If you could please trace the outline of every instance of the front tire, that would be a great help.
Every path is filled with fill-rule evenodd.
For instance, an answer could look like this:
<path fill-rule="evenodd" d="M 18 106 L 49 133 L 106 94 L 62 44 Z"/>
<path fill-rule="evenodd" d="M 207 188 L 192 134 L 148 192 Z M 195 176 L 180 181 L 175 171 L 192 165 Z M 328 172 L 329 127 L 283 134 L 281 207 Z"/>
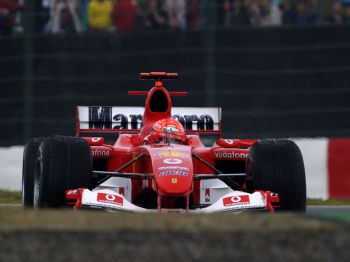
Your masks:
<path fill-rule="evenodd" d="M 22 203 L 24 207 L 33 207 L 34 185 L 34 175 L 36 166 L 38 149 L 41 143 L 45 139 L 42 137 L 34 138 L 27 143 L 24 148 L 23 155 L 22 178 Z"/>
<path fill-rule="evenodd" d="M 299 148 L 293 141 L 285 140 L 263 140 L 256 143 L 250 150 L 247 162 L 247 175 L 251 178 L 252 188 L 255 190 L 266 190 L 277 193 L 279 194 L 280 202 L 280 209 L 283 210 L 304 212 L 306 207 L 306 193 L 305 170 L 302 155 Z"/>
<path fill-rule="evenodd" d="M 88 188 L 92 188 L 92 159 L 90 149 L 87 143 L 82 139 L 73 137 L 53 136 L 45 139 L 40 145 L 38 150 L 36 171 L 35 172 L 34 195 L 34 206 L 40 208 L 44 207 L 57 208 L 65 205 L 66 201 L 65 192 L 67 189 Z"/>

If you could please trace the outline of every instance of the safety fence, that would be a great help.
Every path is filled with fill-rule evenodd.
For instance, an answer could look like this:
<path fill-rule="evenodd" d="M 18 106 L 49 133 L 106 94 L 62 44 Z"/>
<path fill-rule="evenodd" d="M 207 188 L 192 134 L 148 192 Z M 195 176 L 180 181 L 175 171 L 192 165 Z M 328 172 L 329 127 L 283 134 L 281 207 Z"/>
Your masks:
<path fill-rule="evenodd" d="M 146 90 L 153 86 L 151 82 L 138 80 L 138 72 L 157 71 L 179 72 L 181 80 L 165 83 L 169 90 L 189 91 L 189 97 L 175 97 L 173 103 L 177 106 L 220 106 L 223 110 L 224 136 L 229 137 L 306 137 L 325 136 L 329 137 L 350 136 L 350 127 L 350 27 L 328 27 L 235 28 L 227 29 L 214 27 L 206 30 L 166 31 L 114 34 L 71 34 L 53 36 L 27 35 L 0 38 L 0 83 L 2 92 L 0 98 L 0 145 L 24 144 L 30 137 L 57 134 L 74 135 L 75 105 L 98 105 L 143 106 L 145 97 L 127 97 L 127 90 Z"/>

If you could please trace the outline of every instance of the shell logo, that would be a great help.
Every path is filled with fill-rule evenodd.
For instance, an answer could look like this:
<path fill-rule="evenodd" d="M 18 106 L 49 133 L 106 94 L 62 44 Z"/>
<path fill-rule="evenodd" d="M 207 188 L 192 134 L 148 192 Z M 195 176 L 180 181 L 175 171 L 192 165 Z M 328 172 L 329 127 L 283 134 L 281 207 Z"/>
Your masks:
<path fill-rule="evenodd" d="M 180 152 L 172 151 L 164 151 L 160 153 L 159 152 L 158 156 L 163 157 L 182 157 L 186 155 Z"/>

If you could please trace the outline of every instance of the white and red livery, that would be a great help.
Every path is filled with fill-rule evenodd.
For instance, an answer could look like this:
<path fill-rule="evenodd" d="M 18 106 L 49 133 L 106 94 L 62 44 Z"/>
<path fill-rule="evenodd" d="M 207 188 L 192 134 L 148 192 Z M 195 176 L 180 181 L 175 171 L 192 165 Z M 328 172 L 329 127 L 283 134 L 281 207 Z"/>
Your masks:
<path fill-rule="evenodd" d="M 44 138 L 35 138 L 27 144 L 24 154 L 23 179 L 23 202 L 25 206 L 46 207 L 58 207 L 71 204 L 75 209 L 84 208 L 101 208 L 118 211 L 144 212 L 181 211 L 193 213 L 232 212 L 250 210 L 264 210 L 272 212 L 276 209 L 300 211 L 305 210 L 305 172 L 300 151 L 292 141 L 278 140 L 222 139 L 221 134 L 221 108 L 179 107 L 172 107 L 171 96 L 187 95 L 187 92 L 168 92 L 163 85 L 164 80 L 178 78 L 176 73 L 153 72 L 141 74 L 141 79 L 155 80 L 155 85 L 151 90 L 128 92 L 132 95 L 147 95 L 145 107 L 83 106 L 77 106 L 76 137 L 55 136 Z M 166 132 L 166 139 L 160 143 L 154 143 L 149 139 L 156 122 L 172 117 L 182 124 L 179 129 L 174 122 L 165 129 L 156 125 L 157 132 Z M 186 137 L 174 144 L 177 132 L 183 133 Z"/>

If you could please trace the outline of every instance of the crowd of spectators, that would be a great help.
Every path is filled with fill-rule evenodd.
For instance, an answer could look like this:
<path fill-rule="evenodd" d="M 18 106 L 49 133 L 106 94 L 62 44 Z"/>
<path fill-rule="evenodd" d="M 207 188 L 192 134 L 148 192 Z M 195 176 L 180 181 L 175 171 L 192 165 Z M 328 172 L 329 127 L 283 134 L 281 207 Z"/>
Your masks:
<path fill-rule="evenodd" d="M 329 15 L 321 18 L 320 11 L 320 0 L 225 0 L 225 26 L 277 26 L 281 25 L 292 26 L 303 26 L 325 24 L 333 25 L 350 24 L 350 0 L 330 0 L 328 5 L 329 11 Z"/>
<path fill-rule="evenodd" d="M 23 7 L 19 2 L 12 0 L 0 0 L 0 34 L 7 35 L 12 34 L 12 31 L 14 26 L 16 22 L 16 15 Z"/>
<path fill-rule="evenodd" d="M 48 14 L 45 26 L 45 32 L 60 33 L 72 29 L 77 32 L 103 32 L 107 31 L 128 32 L 139 30 L 152 30 L 172 28 L 173 29 L 185 29 L 191 22 L 186 19 L 186 10 L 191 9 L 191 5 L 195 2 L 198 4 L 200 0 L 191 0 L 189 1 L 183 0 L 93 0 L 45 0 L 46 4 L 44 11 Z M 80 15 L 78 13 L 79 9 Z"/>
<path fill-rule="evenodd" d="M 216 13 L 215 25 L 230 27 L 241 26 L 256 26 L 260 27 L 285 25 L 290 26 L 301 26 L 325 24 L 339 25 L 344 24 L 350 24 L 350 0 L 228 0 L 42 0 L 39 13 L 40 19 L 40 31 L 55 34 L 69 32 L 104 32 L 108 31 L 129 32 L 140 30 L 148 30 L 171 29 L 175 30 L 196 29 L 202 28 L 208 25 L 207 21 L 210 13 Z M 28 0 L 0 0 L 0 32 L 7 34 L 11 33 L 17 17 Z M 321 2 L 327 2 L 327 15 L 321 15 Z"/>

